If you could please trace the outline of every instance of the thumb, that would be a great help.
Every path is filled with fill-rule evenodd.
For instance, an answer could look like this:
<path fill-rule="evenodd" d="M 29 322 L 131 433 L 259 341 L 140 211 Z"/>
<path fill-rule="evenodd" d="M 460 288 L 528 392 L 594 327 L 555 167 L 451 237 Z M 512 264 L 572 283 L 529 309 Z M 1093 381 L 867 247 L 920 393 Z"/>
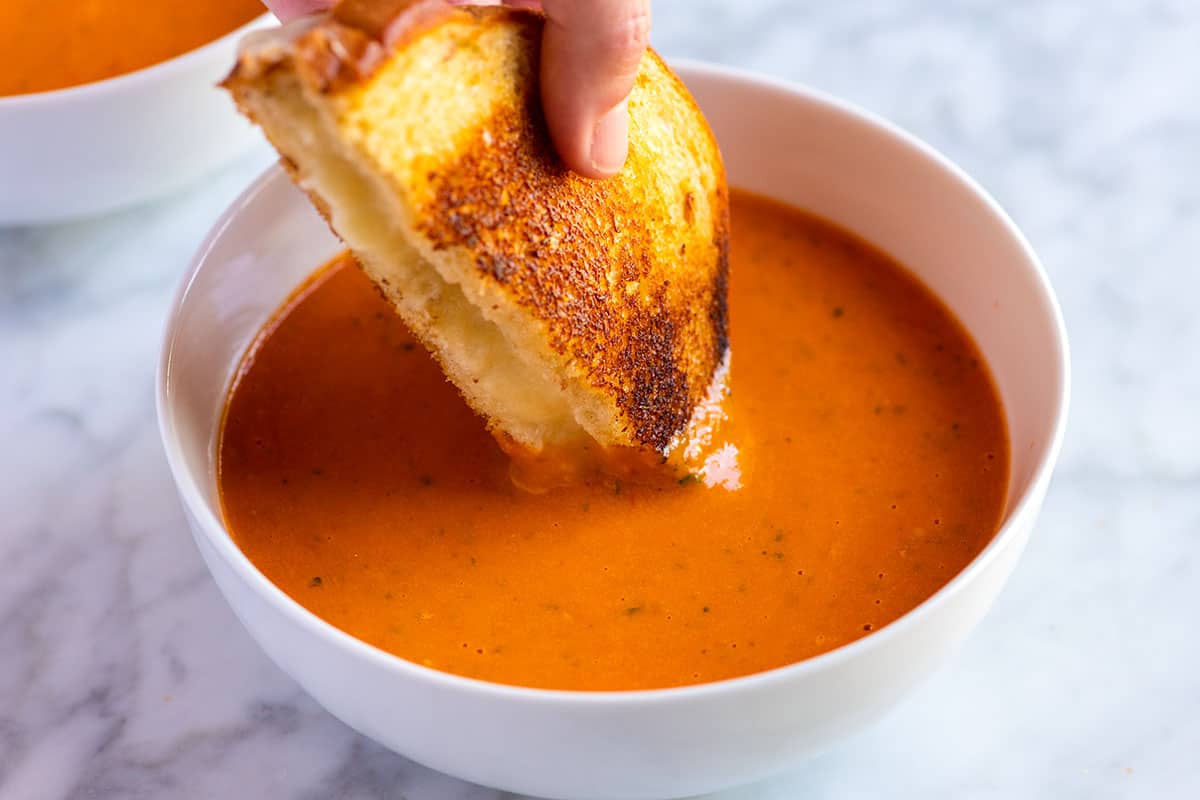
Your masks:
<path fill-rule="evenodd" d="M 627 100 L 648 42 L 650 23 L 649 0 L 541 0 L 547 19 L 543 35 L 541 70 L 542 99 L 552 140 L 567 166 L 586 177 L 603 178 L 617 173 L 626 161 L 628 142 Z"/>

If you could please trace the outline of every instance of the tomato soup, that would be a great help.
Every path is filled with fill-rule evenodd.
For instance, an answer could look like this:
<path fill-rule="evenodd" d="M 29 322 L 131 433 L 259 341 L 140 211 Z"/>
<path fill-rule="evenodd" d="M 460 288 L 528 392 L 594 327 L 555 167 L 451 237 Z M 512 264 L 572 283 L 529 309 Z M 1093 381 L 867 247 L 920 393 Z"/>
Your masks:
<path fill-rule="evenodd" d="M 422 665 L 490 681 L 542 688 L 604 690 L 668 687 L 745 675 L 807 659 L 878 630 L 931 596 L 978 554 L 996 532 L 1006 499 L 1009 453 L 1003 410 L 987 369 L 967 333 L 930 292 L 884 254 L 828 223 L 765 199 L 735 192 L 732 207 L 732 391 L 723 435 L 740 446 L 741 490 L 710 489 L 693 481 L 651 488 L 607 481 L 534 495 L 512 487 L 505 458 L 491 437 L 349 257 L 341 257 L 315 274 L 278 313 L 248 353 L 230 396 L 219 446 L 219 484 L 225 517 L 236 543 L 265 575 L 311 612 L 366 642 Z"/>
<path fill-rule="evenodd" d="M 147 67 L 186 52 L 228 34 L 266 11 L 261 0 L 3 0 L 0 4 L 0 51 L 3 55 L 3 68 L 0 72 L 0 96 L 49 91 L 97 81 Z"/>

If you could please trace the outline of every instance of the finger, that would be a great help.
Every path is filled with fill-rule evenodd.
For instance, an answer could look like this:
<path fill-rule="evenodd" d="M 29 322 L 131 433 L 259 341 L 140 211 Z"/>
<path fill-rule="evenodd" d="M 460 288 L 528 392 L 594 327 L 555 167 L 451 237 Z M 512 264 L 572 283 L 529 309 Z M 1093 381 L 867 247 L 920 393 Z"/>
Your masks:
<path fill-rule="evenodd" d="M 550 133 L 557 149 L 567 166 L 586 177 L 601 178 L 613 175 L 623 166 L 628 151 L 628 125 L 627 100 L 648 42 L 650 23 L 650 0 L 540 0 L 547 17 L 543 36 L 541 73 L 542 97 Z"/>
<path fill-rule="evenodd" d="M 333 0 L 265 0 L 265 4 L 280 20 L 285 22 L 291 19 L 326 9 L 333 5 Z"/>

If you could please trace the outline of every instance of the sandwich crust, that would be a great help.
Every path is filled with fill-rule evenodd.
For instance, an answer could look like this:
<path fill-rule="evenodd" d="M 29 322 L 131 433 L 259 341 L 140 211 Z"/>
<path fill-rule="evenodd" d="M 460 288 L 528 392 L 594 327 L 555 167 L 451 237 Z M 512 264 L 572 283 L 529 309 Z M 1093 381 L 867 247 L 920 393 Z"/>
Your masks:
<path fill-rule="evenodd" d="M 538 452 L 582 439 L 671 457 L 708 436 L 728 364 L 728 199 L 721 159 L 711 132 L 684 86 L 651 50 L 643 60 L 629 103 L 630 143 L 627 164 L 616 177 L 598 182 L 567 171 L 553 149 L 543 118 L 537 82 L 541 16 L 501 8 L 460 9 L 439 0 L 345 0 L 329 13 L 248 38 L 225 84 L 243 111 L 263 127 L 291 173 L 359 257 L 362 265 L 502 441 Z M 540 395 L 541 410 L 525 409 L 493 374 L 506 369 Z M 476 318 L 467 326 L 455 323 L 460 312 Z"/>

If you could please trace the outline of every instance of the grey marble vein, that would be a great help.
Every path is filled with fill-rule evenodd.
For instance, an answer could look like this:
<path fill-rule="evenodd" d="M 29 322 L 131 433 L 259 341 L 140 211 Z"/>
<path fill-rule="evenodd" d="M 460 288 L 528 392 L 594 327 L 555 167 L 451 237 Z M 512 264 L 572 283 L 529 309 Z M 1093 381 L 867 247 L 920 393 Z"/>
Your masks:
<path fill-rule="evenodd" d="M 1073 342 L 1076 399 L 1062 464 L 1031 547 L 992 614 L 942 672 L 880 724 L 787 775 L 721 795 L 724 800 L 906 796 L 933 798 L 1200 798 L 1200 647 L 1194 633 L 1200 596 L 1200 218 L 1200 5 L 1192 0 L 882 0 L 871 2 L 660 0 L 655 5 L 655 43 L 667 56 L 703 58 L 809 83 L 882 113 L 948 154 L 991 190 L 1030 236 L 1060 292 Z M 153 376 L 164 310 L 177 278 L 213 219 L 270 158 L 264 148 L 174 197 L 102 218 L 40 229 L 0 231 L 0 800 L 229 797 L 499 800 L 500 794 L 432 773 L 356 735 L 318 707 L 257 649 L 219 597 L 186 532 L 158 444 L 153 407 Z"/>

